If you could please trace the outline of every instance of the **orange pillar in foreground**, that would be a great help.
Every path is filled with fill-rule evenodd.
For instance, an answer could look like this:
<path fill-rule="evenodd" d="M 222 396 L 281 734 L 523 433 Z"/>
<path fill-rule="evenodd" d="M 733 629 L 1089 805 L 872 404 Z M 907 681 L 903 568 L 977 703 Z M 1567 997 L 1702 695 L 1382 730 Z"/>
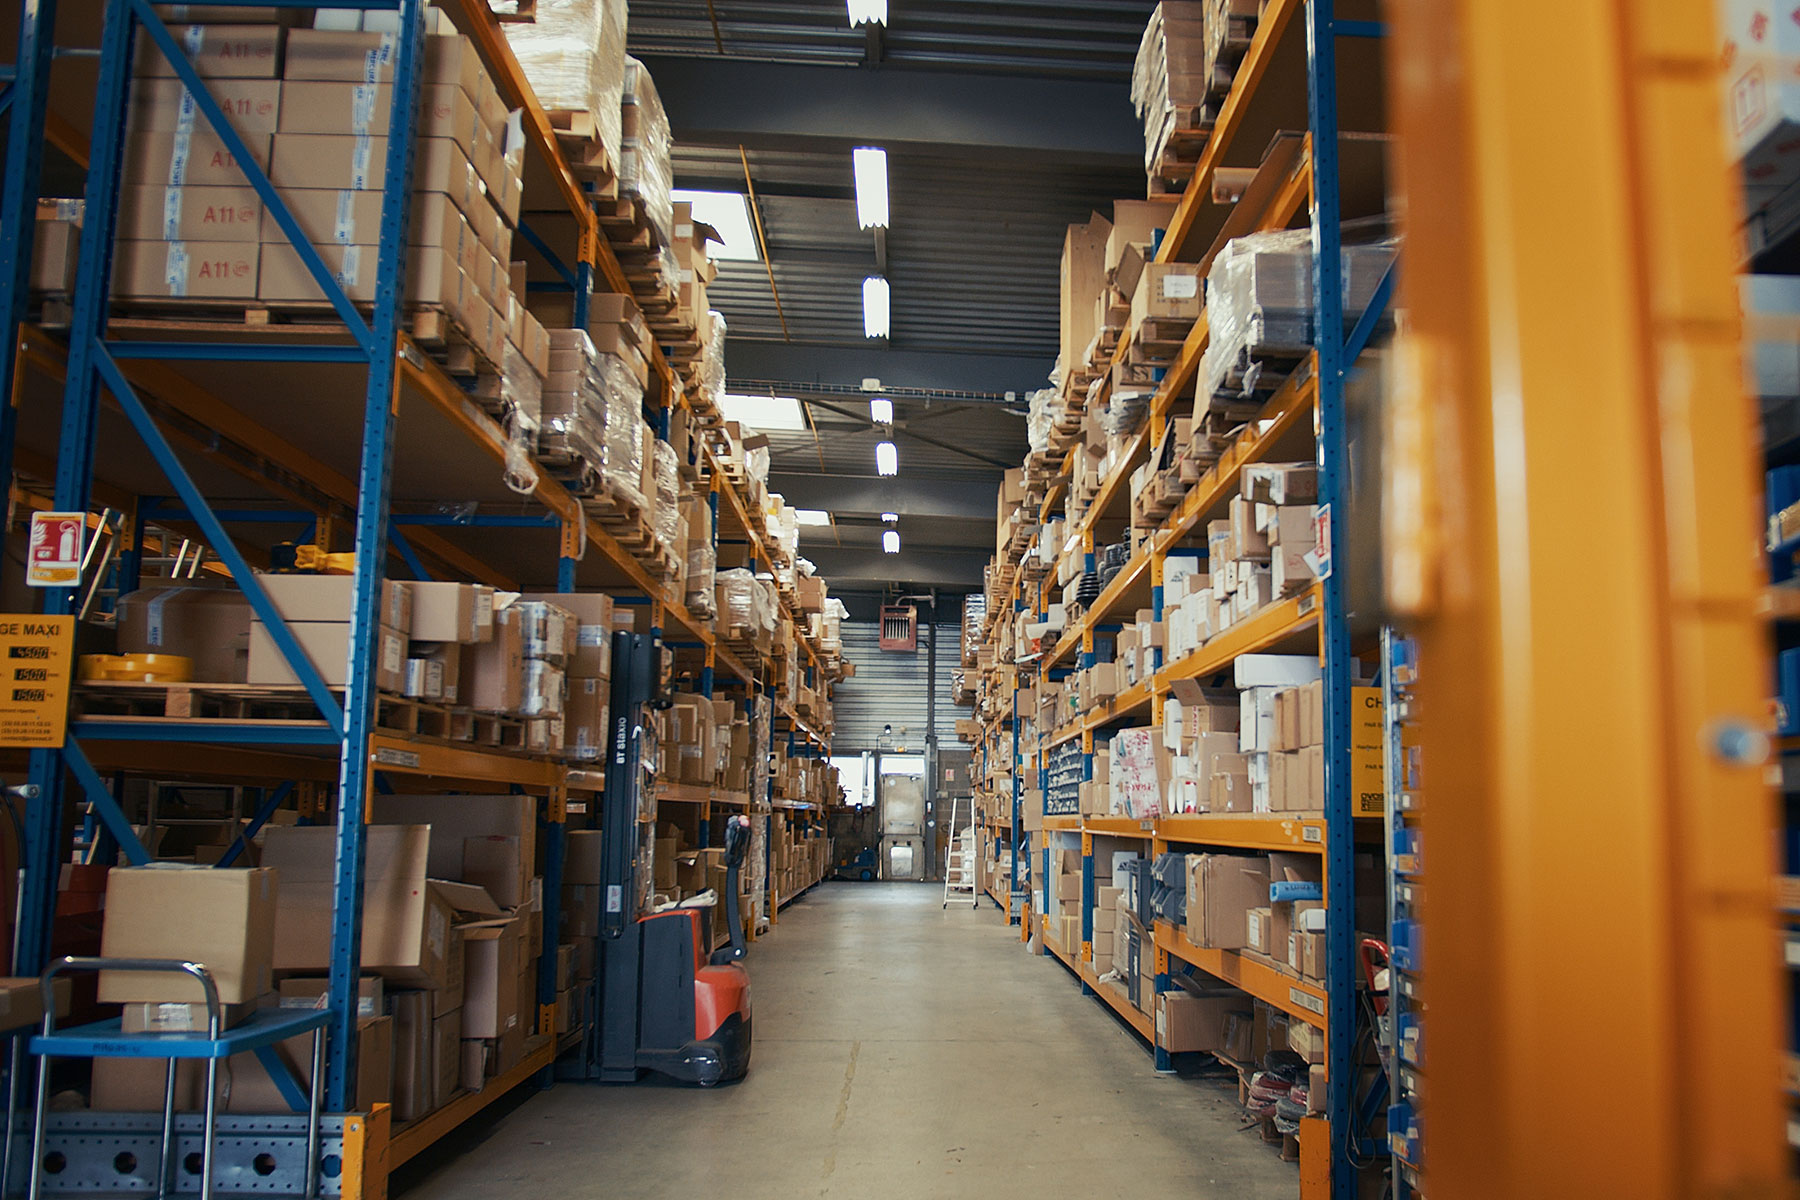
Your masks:
<path fill-rule="evenodd" d="M 1785 1195 L 1786 1156 L 1778 1078 L 1782 985 L 1773 903 L 1775 805 L 1754 735 L 1767 728 L 1772 650 L 1756 604 L 1762 584 L 1758 416 L 1741 391 L 1734 232 L 1738 207 L 1722 147 L 1714 6 L 1708 0 L 1392 0 L 1393 102 L 1406 227 L 1401 304 L 1408 318 L 1392 415 L 1387 544 L 1390 602 L 1420 642 L 1423 759 L 1426 1187 L 1432 1197 L 1684 1197 Z"/>

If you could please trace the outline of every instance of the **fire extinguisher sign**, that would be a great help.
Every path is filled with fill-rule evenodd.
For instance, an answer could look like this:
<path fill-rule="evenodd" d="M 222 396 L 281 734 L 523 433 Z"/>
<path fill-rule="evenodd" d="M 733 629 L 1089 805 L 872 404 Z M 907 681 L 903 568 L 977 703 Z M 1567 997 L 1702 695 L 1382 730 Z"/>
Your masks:
<path fill-rule="evenodd" d="M 37 512 L 32 515 L 27 564 L 27 584 L 36 587 L 73 587 L 79 585 L 87 514 L 67 512 Z"/>

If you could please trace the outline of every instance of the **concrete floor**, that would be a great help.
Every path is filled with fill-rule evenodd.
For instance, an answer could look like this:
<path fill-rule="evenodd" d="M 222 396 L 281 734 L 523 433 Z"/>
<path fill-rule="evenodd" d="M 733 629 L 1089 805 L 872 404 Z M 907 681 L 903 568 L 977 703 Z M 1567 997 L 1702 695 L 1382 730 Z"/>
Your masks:
<path fill-rule="evenodd" d="M 783 911 L 773 935 L 751 946 L 755 1045 L 748 1079 L 716 1092 L 646 1083 L 629 1088 L 563 1084 L 473 1122 L 394 1180 L 405 1200 L 486 1200 L 491 1196 L 688 1198 L 725 1192 L 745 1200 L 886 1197 L 1085 1197 L 1168 1194 L 1253 1200 L 1297 1194 L 1297 1170 L 1240 1125 L 1235 1084 L 1155 1075 L 1143 1045 L 1055 959 L 1030 956 L 994 908 L 941 910 L 941 888 L 933 885 L 825 884 Z"/>

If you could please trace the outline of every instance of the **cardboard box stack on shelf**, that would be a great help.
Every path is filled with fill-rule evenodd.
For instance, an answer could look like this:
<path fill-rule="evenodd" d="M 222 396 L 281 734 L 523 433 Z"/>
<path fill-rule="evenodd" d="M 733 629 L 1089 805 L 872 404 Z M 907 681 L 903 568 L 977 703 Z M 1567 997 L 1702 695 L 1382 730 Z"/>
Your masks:
<path fill-rule="evenodd" d="M 770 832 L 774 874 L 772 878 L 779 901 L 783 903 L 821 881 L 831 862 L 830 850 L 831 842 L 816 822 L 778 811 L 770 817 Z"/>

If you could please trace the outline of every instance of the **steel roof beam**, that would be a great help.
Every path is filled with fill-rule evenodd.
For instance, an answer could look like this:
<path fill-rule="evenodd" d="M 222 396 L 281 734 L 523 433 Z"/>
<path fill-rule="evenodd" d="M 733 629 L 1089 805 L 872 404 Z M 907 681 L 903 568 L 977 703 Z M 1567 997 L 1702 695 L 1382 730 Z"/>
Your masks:
<path fill-rule="evenodd" d="M 733 59 L 648 56 L 643 59 L 659 88 L 677 142 L 774 147 L 824 140 L 841 145 L 867 144 L 958 149 L 987 156 L 1076 155 L 1090 162 L 1139 159 L 1132 147 L 1142 144 L 1143 132 L 1123 84 L 925 71 L 866 70 L 747 62 Z"/>

